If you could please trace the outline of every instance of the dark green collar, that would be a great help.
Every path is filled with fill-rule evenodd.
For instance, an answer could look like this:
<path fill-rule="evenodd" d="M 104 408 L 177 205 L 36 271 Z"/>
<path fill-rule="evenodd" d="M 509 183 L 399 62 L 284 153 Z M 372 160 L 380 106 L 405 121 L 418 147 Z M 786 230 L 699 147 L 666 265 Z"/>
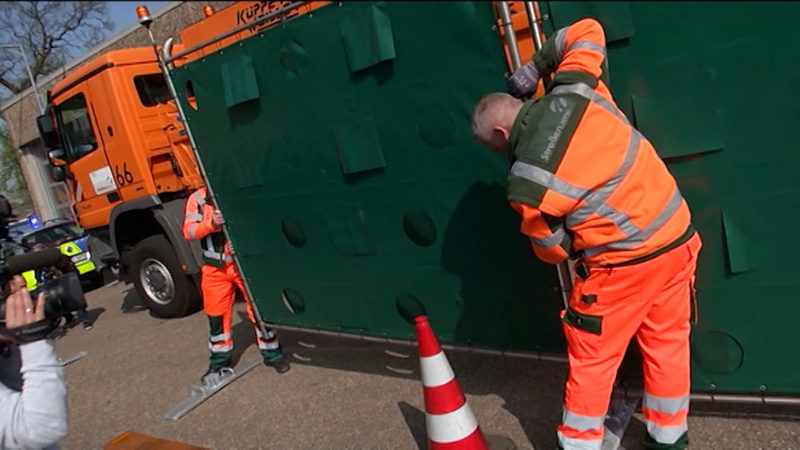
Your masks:
<path fill-rule="evenodd" d="M 509 135 L 507 151 L 510 158 L 515 159 L 515 151 L 522 129 L 528 125 L 527 120 L 527 112 L 537 100 L 529 100 L 523 104 L 516 117 L 513 124 Z"/>

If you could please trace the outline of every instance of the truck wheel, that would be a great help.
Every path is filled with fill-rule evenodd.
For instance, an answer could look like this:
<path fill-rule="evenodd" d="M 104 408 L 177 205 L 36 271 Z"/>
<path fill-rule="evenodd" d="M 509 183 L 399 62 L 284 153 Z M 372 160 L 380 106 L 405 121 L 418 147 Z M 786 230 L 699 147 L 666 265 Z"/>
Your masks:
<path fill-rule="evenodd" d="M 131 255 L 131 268 L 135 287 L 140 297 L 155 316 L 166 318 L 178 318 L 197 311 L 201 305 L 198 289 L 189 277 L 182 271 L 180 263 L 169 241 L 163 235 L 154 235 L 142 240 L 134 246 Z"/>

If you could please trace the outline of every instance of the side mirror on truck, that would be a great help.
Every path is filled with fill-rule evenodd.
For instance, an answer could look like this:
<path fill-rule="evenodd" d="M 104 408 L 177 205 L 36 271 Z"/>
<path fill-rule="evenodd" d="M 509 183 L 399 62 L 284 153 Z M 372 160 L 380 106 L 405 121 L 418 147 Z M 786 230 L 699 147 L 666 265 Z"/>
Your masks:
<path fill-rule="evenodd" d="M 38 116 L 36 120 L 38 130 L 41 139 L 46 148 L 53 149 L 60 147 L 60 143 L 51 118 L 48 114 L 43 114 L 45 115 Z"/>
<path fill-rule="evenodd" d="M 53 166 L 51 169 L 51 176 L 52 180 L 56 182 L 60 182 L 64 181 L 68 178 L 68 174 L 66 170 L 63 166 Z"/>
<path fill-rule="evenodd" d="M 63 150 L 57 148 L 48 152 L 48 159 L 51 165 L 55 167 L 59 167 L 66 166 L 67 162 L 63 159 L 65 154 Z"/>

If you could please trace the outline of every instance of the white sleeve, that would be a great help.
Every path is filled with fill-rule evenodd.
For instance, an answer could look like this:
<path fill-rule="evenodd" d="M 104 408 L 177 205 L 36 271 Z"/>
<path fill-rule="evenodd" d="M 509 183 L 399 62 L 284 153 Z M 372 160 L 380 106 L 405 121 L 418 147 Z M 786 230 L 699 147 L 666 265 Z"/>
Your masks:
<path fill-rule="evenodd" d="M 20 345 L 22 365 L 21 370 L 23 382 L 22 391 L 18 392 L 0 383 L 0 448 L 43 448 L 55 444 L 68 434 L 66 387 L 61 367 L 56 357 L 51 340 L 41 340 L 34 342 Z"/>

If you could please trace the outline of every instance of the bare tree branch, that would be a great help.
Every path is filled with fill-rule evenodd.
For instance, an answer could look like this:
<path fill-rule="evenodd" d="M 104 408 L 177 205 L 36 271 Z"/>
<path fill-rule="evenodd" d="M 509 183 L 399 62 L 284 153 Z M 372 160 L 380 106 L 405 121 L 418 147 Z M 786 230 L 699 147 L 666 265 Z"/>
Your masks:
<path fill-rule="evenodd" d="M 66 61 L 73 58 L 102 41 L 114 25 L 109 18 L 106 2 L 100 1 L 80 1 L 72 2 L 50 1 L 16 1 L 12 2 L 0 2 L 0 46 L 22 45 L 24 49 L 34 77 L 44 75 L 56 69 Z M 0 97 L 10 94 L 16 94 L 30 87 L 30 81 L 18 50 L 11 48 L 0 48 L 0 58 Z M 11 62 L 11 67 L 6 67 L 6 62 Z"/>

